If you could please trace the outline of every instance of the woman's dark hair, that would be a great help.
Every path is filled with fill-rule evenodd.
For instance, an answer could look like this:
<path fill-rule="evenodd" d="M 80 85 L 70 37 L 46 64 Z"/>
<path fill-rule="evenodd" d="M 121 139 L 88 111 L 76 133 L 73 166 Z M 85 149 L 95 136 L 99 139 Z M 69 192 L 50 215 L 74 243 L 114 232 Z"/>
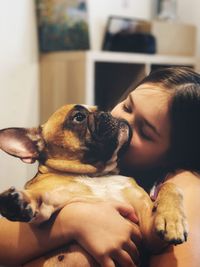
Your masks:
<path fill-rule="evenodd" d="M 171 98 L 169 105 L 171 124 L 171 148 L 169 152 L 169 167 L 173 169 L 181 168 L 196 171 L 200 171 L 200 74 L 197 73 L 190 68 L 184 67 L 171 67 L 167 68 L 159 69 L 151 73 L 140 82 L 140 84 L 149 83 L 157 83 L 162 86 L 165 90 L 169 90 L 172 97 Z"/>

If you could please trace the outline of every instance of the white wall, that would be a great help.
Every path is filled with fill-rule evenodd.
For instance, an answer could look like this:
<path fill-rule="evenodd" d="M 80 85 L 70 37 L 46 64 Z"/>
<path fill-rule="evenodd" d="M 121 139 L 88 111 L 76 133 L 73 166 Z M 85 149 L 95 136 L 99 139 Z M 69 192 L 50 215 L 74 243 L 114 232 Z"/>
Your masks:
<path fill-rule="evenodd" d="M 151 15 L 151 0 L 88 0 L 89 14 L 89 21 L 91 37 L 91 48 L 95 50 L 100 50 L 102 43 L 102 39 L 104 32 L 105 27 L 108 16 L 113 15 L 124 16 L 134 18 L 132 17 L 143 19 L 150 19 Z"/>
<path fill-rule="evenodd" d="M 200 54 L 200 1 L 198 0 L 177 0 L 177 11 L 178 19 L 183 22 L 196 25 L 197 27 L 197 55 L 199 58 Z"/>
<path fill-rule="evenodd" d="M 25 127 L 38 125 L 38 79 L 38 55 L 34 6 L 33 7 L 34 0 L 0 0 L 1 9 L 0 10 L 0 53 L 0 128 L 16 126 Z M 2 152 L 0 152 L 0 190 L 1 190 L 11 185 L 22 186 L 27 178 L 31 176 L 35 168 L 28 167 L 18 159 L 9 156 Z"/>

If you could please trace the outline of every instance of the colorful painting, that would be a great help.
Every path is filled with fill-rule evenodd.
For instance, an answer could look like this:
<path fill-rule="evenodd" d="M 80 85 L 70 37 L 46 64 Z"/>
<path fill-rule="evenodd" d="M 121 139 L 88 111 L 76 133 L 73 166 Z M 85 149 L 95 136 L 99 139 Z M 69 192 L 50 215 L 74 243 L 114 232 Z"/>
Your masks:
<path fill-rule="evenodd" d="M 38 24 L 39 41 L 40 49 L 43 52 L 55 51 L 68 50 L 85 50 L 89 49 L 89 41 L 88 22 L 87 5 L 86 0 L 36 0 Z"/>

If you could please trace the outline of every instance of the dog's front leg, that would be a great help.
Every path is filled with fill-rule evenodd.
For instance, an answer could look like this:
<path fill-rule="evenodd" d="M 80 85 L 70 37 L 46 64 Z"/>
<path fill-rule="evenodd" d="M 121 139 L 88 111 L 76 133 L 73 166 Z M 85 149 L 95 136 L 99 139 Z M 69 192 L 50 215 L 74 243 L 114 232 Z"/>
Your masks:
<path fill-rule="evenodd" d="M 187 240 L 188 230 L 187 220 L 185 214 L 183 204 L 183 196 L 181 191 L 175 184 L 167 182 L 163 184 L 160 190 L 157 198 L 154 204 L 155 218 L 155 229 L 161 238 L 166 241 L 173 244 L 179 244 L 184 242 Z"/>
<path fill-rule="evenodd" d="M 11 187 L 11 188 L 7 190 L 0 194 L 0 214 L 1 214 L 8 219 L 12 221 L 30 222 L 35 216 L 36 214 L 36 203 L 35 201 L 31 201 L 31 198 L 29 194 L 27 194 L 26 190 L 18 190 L 13 187 Z"/>
<path fill-rule="evenodd" d="M 3 216 L 12 221 L 18 221 L 39 224 L 49 219 L 53 213 L 57 208 L 49 203 L 45 203 L 43 199 L 44 195 L 40 192 L 32 190 L 18 190 L 13 187 L 0 194 L 0 212 Z"/>

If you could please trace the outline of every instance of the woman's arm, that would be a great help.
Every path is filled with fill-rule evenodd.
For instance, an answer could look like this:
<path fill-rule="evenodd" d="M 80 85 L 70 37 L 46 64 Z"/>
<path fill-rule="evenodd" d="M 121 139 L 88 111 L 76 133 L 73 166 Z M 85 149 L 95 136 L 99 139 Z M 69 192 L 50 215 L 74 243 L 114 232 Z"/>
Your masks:
<path fill-rule="evenodd" d="M 26 262 L 62 245 L 67 243 L 72 240 L 76 240 L 103 266 L 108 266 L 114 264 L 114 260 L 118 262 L 123 266 L 134 266 L 132 258 L 137 261 L 138 257 L 138 252 L 134 243 L 137 238 L 133 242 L 132 237 L 135 236 L 140 240 L 140 234 L 137 226 L 124 219 L 120 214 L 126 217 L 136 221 L 132 207 L 119 203 L 114 203 L 114 207 L 110 204 L 104 202 L 90 203 L 84 203 L 79 202 L 70 204 L 63 208 L 55 218 L 41 226 L 32 226 L 26 223 L 12 222 L 5 219 L 0 219 L 0 264 L 11 265 L 17 265 Z"/>
<path fill-rule="evenodd" d="M 67 226 L 64 233 L 61 226 L 61 219 L 59 215 L 55 218 L 55 222 L 53 219 L 44 225 L 39 227 L 30 225 L 29 223 L 11 222 L 4 218 L 0 219 L 0 264 L 9 265 L 13 265 L 18 266 L 23 263 L 43 254 L 44 253 L 59 246 L 68 242 L 71 238 L 71 231 Z"/>
<path fill-rule="evenodd" d="M 199 214 L 200 200 L 200 179 L 197 174 L 192 173 L 184 171 L 180 171 L 180 172 L 174 175 L 170 176 L 168 180 L 174 183 L 181 188 L 183 192 L 184 204 L 185 209 L 189 225 L 189 232 L 188 241 L 181 245 L 171 247 L 167 250 L 161 254 L 156 256 L 152 256 L 150 263 L 150 267 L 183 267 L 187 267 L 189 266 L 196 267 L 200 266 L 200 259 L 199 255 L 200 247 L 200 218 Z"/>

